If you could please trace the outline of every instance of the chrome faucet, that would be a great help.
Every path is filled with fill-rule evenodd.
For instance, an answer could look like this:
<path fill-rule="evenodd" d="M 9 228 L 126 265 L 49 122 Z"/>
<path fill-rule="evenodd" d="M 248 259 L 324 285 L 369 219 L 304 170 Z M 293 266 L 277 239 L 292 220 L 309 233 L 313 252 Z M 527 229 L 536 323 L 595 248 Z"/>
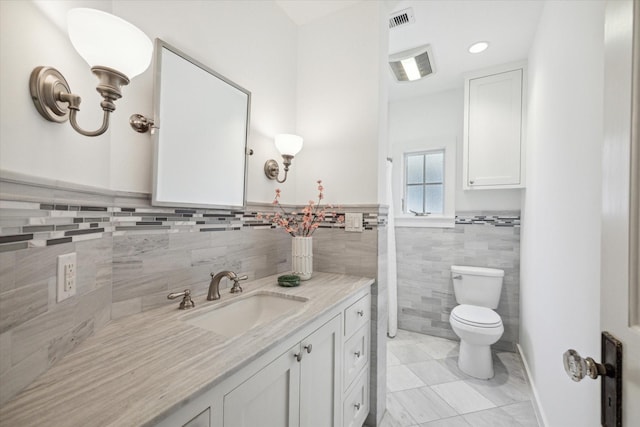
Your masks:
<path fill-rule="evenodd" d="M 239 284 L 239 281 L 248 279 L 248 275 L 238 276 L 234 271 L 223 271 L 215 275 L 211 273 L 212 280 L 211 280 L 207 297 L 207 300 L 217 300 L 221 298 L 219 291 L 220 280 L 224 277 L 226 277 L 235 282 L 231 289 L 229 293 L 235 293 L 242 292 L 242 288 Z"/>

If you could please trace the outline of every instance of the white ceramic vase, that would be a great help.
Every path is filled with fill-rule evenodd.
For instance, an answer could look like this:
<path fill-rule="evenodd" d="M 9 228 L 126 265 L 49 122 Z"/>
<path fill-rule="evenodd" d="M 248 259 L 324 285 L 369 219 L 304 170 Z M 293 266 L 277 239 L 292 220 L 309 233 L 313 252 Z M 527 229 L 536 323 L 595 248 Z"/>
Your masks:
<path fill-rule="evenodd" d="M 308 280 L 311 278 L 313 270 L 313 241 L 312 237 L 292 237 L 292 274 L 299 276 L 301 280 Z"/>

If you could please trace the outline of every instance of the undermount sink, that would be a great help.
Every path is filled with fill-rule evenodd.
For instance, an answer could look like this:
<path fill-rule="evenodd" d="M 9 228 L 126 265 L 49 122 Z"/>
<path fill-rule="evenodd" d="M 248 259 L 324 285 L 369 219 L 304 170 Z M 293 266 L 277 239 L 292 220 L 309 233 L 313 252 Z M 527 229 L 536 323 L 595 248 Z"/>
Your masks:
<path fill-rule="evenodd" d="M 265 292 L 261 292 L 241 298 L 201 314 L 196 315 L 183 319 L 188 324 L 208 330 L 227 337 L 239 335 L 257 326 L 270 321 L 291 310 L 301 307 L 309 299 L 294 296 Z"/>

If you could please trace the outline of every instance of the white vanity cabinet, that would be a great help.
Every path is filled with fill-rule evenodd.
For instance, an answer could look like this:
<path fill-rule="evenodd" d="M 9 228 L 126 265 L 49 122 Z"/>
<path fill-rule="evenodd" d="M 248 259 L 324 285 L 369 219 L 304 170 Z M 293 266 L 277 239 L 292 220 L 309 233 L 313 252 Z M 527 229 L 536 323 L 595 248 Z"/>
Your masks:
<path fill-rule="evenodd" d="M 304 326 L 299 332 L 269 349 L 263 354 L 209 390 L 197 396 L 165 418 L 156 426 L 163 427 L 183 426 L 188 427 L 283 427 L 361 427 L 369 411 L 369 352 L 371 305 L 370 288 L 366 287 Z"/>
<path fill-rule="evenodd" d="M 224 396 L 224 427 L 279 427 L 283 426 L 328 427 L 338 427 L 340 420 L 339 413 L 335 409 L 339 401 L 340 393 L 341 317 L 337 316 L 297 344 L 286 351 L 274 361 Z"/>
<path fill-rule="evenodd" d="M 463 161 L 463 188 L 467 190 L 472 189 L 503 189 L 524 187 L 524 153 L 523 127 L 525 91 L 525 68 L 523 64 L 520 64 L 501 68 L 465 79 L 464 134 Z"/>
<path fill-rule="evenodd" d="M 203 411 L 195 417 L 181 427 L 210 427 L 211 410 L 208 408 Z"/>
<path fill-rule="evenodd" d="M 369 370 L 371 302 L 370 294 L 366 294 L 350 305 L 344 311 L 344 337 L 345 341 L 343 359 L 343 423 L 343 427 L 361 427 L 369 412 Z"/>

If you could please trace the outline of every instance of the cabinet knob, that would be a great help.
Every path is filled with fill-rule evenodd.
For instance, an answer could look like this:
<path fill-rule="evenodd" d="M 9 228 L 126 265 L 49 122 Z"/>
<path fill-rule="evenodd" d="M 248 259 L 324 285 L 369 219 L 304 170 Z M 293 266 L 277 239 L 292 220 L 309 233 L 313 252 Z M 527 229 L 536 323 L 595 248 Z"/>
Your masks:
<path fill-rule="evenodd" d="M 474 180 L 470 180 L 469 183 L 471 185 L 475 184 L 474 183 Z"/>
<path fill-rule="evenodd" d="M 362 310 L 358 310 L 357 312 L 358 316 L 363 317 L 364 315 L 364 311 Z"/>
<path fill-rule="evenodd" d="M 360 403 L 356 403 L 354 406 L 356 410 L 360 410 L 361 406 L 361 404 Z"/>
<path fill-rule="evenodd" d="M 361 354 L 361 352 L 360 351 L 356 351 L 355 353 L 354 351 L 354 354 L 356 358 L 360 358 Z"/>
<path fill-rule="evenodd" d="M 309 345 L 304 346 L 304 348 L 307 352 L 308 354 L 311 353 L 312 349 L 312 344 L 307 344 Z"/>
<path fill-rule="evenodd" d="M 303 353 L 299 352 L 301 353 L 295 353 L 294 356 L 297 362 L 301 362 L 301 361 L 303 357 Z"/>

